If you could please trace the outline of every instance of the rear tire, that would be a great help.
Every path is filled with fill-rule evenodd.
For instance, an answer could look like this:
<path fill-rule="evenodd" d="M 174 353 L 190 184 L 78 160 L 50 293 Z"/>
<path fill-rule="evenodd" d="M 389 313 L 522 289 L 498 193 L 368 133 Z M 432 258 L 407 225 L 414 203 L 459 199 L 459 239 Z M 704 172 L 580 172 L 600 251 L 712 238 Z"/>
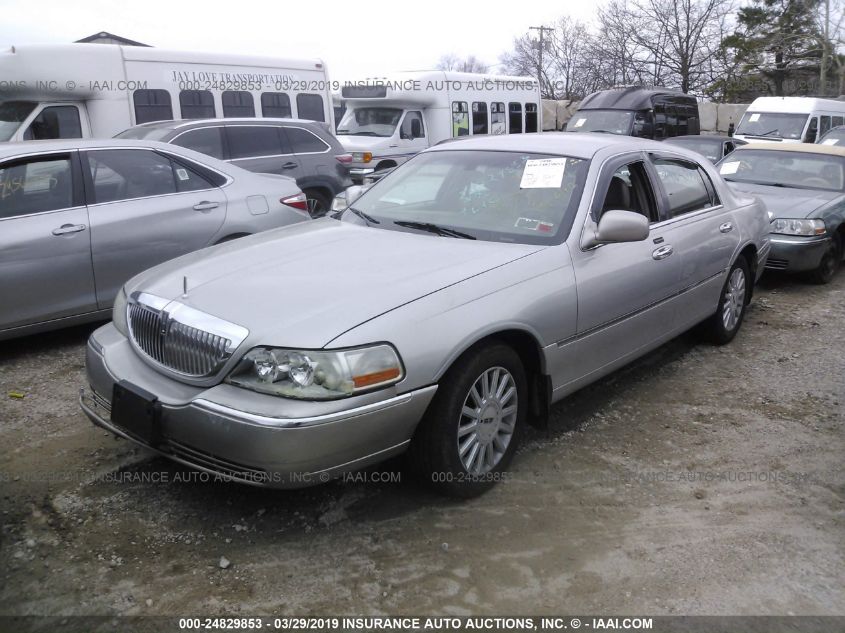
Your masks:
<path fill-rule="evenodd" d="M 717 345 L 723 345 L 729 343 L 735 336 L 741 327 L 749 301 L 752 282 L 748 262 L 740 255 L 729 271 L 721 292 L 716 312 L 703 324 L 707 339 Z"/>
<path fill-rule="evenodd" d="M 314 219 L 323 217 L 331 210 L 331 201 L 326 194 L 319 190 L 312 189 L 303 190 L 306 195 L 309 215 Z"/>
<path fill-rule="evenodd" d="M 441 494 L 454 497 L 468 498 L 480 495 L 501 480 L 515 453 L 526 418 L 528 407 L 528 392 L 525 372 L 519 356 L 512 348 L 499 342 L 469 352 L 455 363 L 443 377 L 435 396 L 413 437 L 409 451 L 410 466 L 424 482 Z"/>
<path fill-rule="evenodd" d="M 842 258 L 842 241 L 839 233 L 834 233 L 831 238 L 831 242 L 827 251 L 820 262 L 819 267 L 808 274 L 809 280 L 814 283 L 822 285 L 829 283 L 833 279 L 841 264 Z"/>

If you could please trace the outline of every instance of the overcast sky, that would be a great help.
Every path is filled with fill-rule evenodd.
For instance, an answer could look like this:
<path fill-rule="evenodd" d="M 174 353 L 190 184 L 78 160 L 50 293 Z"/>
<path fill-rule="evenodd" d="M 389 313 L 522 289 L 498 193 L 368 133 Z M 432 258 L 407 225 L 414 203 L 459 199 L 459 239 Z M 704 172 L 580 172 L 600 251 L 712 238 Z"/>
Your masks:
<path fill-rule="evenodd" d="M 0 22 L 0 47 L 16 44 L 70 42 L 103 30 L 157 47 L 291 57 L 321 57 L 328 65 L 331 78 L 341 80 L 405 70 L 432 69 L 442 54 L 454 53 L 460 56 L 474 54 L 491 66 L 499 63 L 499 55 L 510 48 L 513 38 L 527 32 L 528 27 L 550 23 L 564 13 L 583 20 L 592 19 L 595 4 L 585 1 L 460 3 L 453 0 L 426 0 L 406 2 L 369 2 L 346 0 L 273 0 L 261 2 L 207 3 L 208 10 L 197 3 L 169 0 L 136 0 L 130 3 L 117 0 L 0 0 L 7 18 Z"/>

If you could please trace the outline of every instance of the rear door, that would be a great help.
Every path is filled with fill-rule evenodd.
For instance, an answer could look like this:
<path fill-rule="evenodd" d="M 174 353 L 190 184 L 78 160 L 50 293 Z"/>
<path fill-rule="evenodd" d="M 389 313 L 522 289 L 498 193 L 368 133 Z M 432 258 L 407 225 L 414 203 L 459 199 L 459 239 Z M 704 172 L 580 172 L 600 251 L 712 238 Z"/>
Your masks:
<path fill-rule="evenodd" d="M 92 255 L 98 306 L 108 308 L 123 284 L 134 275 L 157 264 L 209 245 L 226 218 L 226 198 L 222 190 L 215 186 L 189 161 L 144 148 L 122 148 L 118 149 L 92 149 L 82 153 L 91 226 Z"/>
<path fill-rule="evenodd" d="M 298 179 L 302 176 L 301 164 L 279 126 L 275 125 L 226 125 L 225 128 L 230 162 L 242 168 L 253 172 L 278 174 Z"/>
<path fill-rule="evenodd" d="M 78 153 L 74 151 L 41 154 L 0 163 L 0 298 L 0 330 L 93 311 L 97 309 L 91 260 L 89 218 L 84 202 Z"/>
<path fill-rule="evenodd" d="M 740 244 L 740 233 L 733 216 L 733 211 L 723 205 L 705 169 L 697 162 L 660 153 L 650 154 L 653 177 L 661 200 L 661 221 L 658 226 L 681 261 L 679 295 L 677 318 L 680 326 L 695 324 L 716 310 L 725 275 Z"/>

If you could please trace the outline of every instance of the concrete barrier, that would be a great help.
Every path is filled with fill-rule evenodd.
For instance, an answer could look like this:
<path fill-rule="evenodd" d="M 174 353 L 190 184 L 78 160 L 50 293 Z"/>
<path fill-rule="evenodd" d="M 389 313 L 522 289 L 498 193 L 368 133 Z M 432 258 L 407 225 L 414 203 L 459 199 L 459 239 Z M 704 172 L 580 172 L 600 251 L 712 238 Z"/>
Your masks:
<path fill-rule="evenodd" d="M 717 125 L 718 115 L 718 104 L 712 103 L 698 103 L 701 133 L 707 132 L 711 132 L 715 133 L 718 129 Z"/>
<path fill-rule="evenodd" d="M 718 104 L 717 130 L 723 133 L 727 133 L 730 123 L 733 123 L 735 127 L 739 124 L 740 119 L 749 106 L 745 104 Z"/>

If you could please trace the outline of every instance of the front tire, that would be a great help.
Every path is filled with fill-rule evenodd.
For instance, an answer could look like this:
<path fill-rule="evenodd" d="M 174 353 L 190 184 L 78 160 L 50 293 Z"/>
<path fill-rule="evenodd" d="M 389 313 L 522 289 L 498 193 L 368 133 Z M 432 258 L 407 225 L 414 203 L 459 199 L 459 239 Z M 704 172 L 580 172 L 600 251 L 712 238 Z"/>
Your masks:
<path fill-rule="evenodd" d="M 436 395 L 413 437 L 409 453 L 413 469 L 435 490 L 448 496 L 468 498 L 482 494 L 501 479 L 515 453 L 527 414 L 528 404 L 527 380 L 521 360 L 513 349 L 503 344 L 495 343 L 472 351 L 457 361 L 443 377 Z"/>
<path fill-rule="evenodd" d="M 746 259 L 740 256 L 730 269 L 723 287 L 716 312 L 705 322 L 707 337 L 713 344 L 722 345 L 729 343 L 735 336 L 741 327 L 749 300 L 752 280 L 750 278 L 749 267 Z"/>
<path fill-rule="evenodd" d="M 841 264 L 842 258 L 842 244 L 840 236 L 835 232 L 831 237 L 831 242 L 818 267 L 809 273 L 809 279 L 814 283 L 822 285 L 830 282 L 834 277 Z"/>

